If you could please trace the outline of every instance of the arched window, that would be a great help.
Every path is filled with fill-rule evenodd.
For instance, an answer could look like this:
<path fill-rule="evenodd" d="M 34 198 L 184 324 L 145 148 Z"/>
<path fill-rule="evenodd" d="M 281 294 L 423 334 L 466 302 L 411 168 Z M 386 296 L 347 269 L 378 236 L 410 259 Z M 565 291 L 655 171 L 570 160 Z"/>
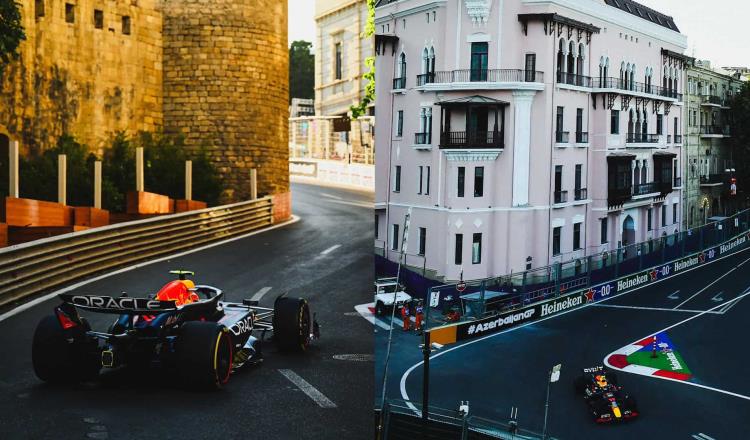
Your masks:
<path fill-rule="evenodd" d="M 607 56 L 605 63 L 604 71 L 604 75 L 605 81 L 609 76 L 609 68 L 610 62 L 608 57 Z"/>
<path fill-rule="evenodd" d="M 634 112 L 632 109 L 629 111 L 628 132 L 628 136 L 629 138 L 633 136 L 634 130 Z"/>
<path fill-rule="evenodd" d="M 565 64 L 564 43 L 562 39 L 561 39 L 558 46 L 557 63 L 558 81 L 562 81 L 561 75 L 564 70 Z"/>
<path fill-rule="evenodd" d="M 645 139 L 648 132 L 648 113 L 647 111 L 643 111 L 643 119 L 642 126 L 643 140 L 645 143 Z"/>
<path fill-rule="evenodd" d="M 429 54 L 427 48 L 423 48 L 422 59 L 422 74 L 425 74 L 429 72 Z"/>
<path fill-rule="evenodd" d="M 434 47 L 431 46 L 429 54 L 429 67 L 428 72 L 434 75 L 435 71 L 435 52 Z"/>
<path fill-rule="evenodd" d="M 629 90 L 635 90 L 635 78 L 636 64 L 632 65 L 630 71 L 629 86 Z"/>
<path fill-rule="evenodd" d="M 583 44 L 579 44 L 578 49 L 576 72 L 578 76 L 578 80 L 576 84 L 580 86 L 584 85 L 582 81 L 582 76 L 584 73 L 584 48 Z"/>
<path fill-rule="evenodd" d="M 620 76 L 619 81 L 618 88 L 624 88 L 625 82 L 625 74 L 626 76 L 625 63 L 623 62 L 621 63 Z"/>
<path fill-rule="evenodd" d="M 567 70 L 568 74 L 576 74 L 575 67 L 575 46 L 573 42 L 571 41 L 568 46 L 567 63 Z"/>
<path fill-rule="evenodd" d="M 603 87 L 604 81 L 604 75 L 605 61 L 603 55 L 601 58 L 600 56 L 599 73 L 599 87 Z"/>
<path fill-rule="evenodd" d="M 406 56 L 404 52 L 400 53 L 398 69 L 399 78 L 405 78 L 406 76 L 406 71 L 407 65 L 406 60 Z"/>
<path fill-rule="evenodd" d="M 636 110 L 636 120 L 633 134 L 634 134 L 636 142 L 640 141 L 641 127 L 642 123 L 640 110 Z"/>

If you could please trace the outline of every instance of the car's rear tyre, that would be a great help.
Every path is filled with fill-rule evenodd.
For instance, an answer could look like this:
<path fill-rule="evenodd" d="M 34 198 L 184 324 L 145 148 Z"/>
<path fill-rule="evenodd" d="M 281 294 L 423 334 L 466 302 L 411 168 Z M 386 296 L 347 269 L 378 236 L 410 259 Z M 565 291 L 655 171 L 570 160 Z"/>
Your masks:
<path fill-rule="evenodd" d="M 274 339 L 280 350 L 290 352 L 303 352 L 307 350 L 311 341 L 311 336 L 312 322 L 310 310 L 307 301 L 301 298 L 295 298 L 281 297 L 276 300 L 274 307 L 273 326 L 274 332 Z"/>
<path fill-rule="evenodd" d="M 43 381 L 57 383 L 69 383 L 90 380 L 97 376 L 101 367 L 97 354 L 95 342 L 86 340 L 85 332 L 91 329 L 88 323 L 83 318 L 81 328 L 72 330 L 67 335 L 56 316 L 51 315 L 43 318 L 38 324 L 34 333 L 32 344 L 32 364 L 36 375 Z M 69 336 L 73 336 L 73 342 L 68 341 Z"/>
<path fill-rule="evenodd" d="M 178 373 L 183 385 L 203 390 L 220 388 L 228 382 L 232 367 L 233 347 L 229 331 L 222 325 L 212 322 L 195 321 L 183 324 L 178 335 L 175 349 Z"/>
<path fill-rule="evenodd" d="M 385 306 L 383 302 L 379 301 L 376 303 L 375 310 L 376 315 L 380 316 L 384 316 L 385 314 Z"/>

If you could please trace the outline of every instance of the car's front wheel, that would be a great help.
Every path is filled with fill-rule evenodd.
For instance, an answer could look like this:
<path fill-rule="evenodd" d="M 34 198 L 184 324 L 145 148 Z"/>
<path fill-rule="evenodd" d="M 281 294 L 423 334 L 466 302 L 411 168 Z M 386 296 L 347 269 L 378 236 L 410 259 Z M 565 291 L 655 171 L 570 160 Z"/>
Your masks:
<path fill-rule="evenodd" d="M 281 297 L 276 300 L 274 306 L 273 327 L 274 335 L 274 339 L 277 345 L 282 351 L 293 352 L 302 352 L 306 351 L 311 341 L 312 323 L 312 318 L 307 301 L 301 298 L 295 298 Z"/>
<path fill-rule="evenodd" d="M 184 385 L 201 389 L 219 389 L 228 382 L 232 367 L 233 347 L 230 334 L 227 328 L 214 322 L 196 321 L 183 324 L 178 335 L 175 349 L 177 361 L 177 369 L 181 380 Z"/>
<path fill-rule="evenodd" d="M 375 309 L 376 315 L 380 316 L 384 316 L 386 312 L 385 307 L 385 306 L 382 301 L 378 301 L 376 304 Z"/>

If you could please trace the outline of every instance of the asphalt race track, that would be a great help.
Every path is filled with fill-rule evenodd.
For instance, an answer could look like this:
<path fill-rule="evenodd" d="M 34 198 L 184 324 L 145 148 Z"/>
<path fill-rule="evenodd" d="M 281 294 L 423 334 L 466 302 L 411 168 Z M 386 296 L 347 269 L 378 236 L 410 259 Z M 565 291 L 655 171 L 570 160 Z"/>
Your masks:
<path fill-rule="evenodd" d="M 48 301 L 0 322 L 0 345 L 3 355 L 0 371 L 0 439 L 236 439 L 259 438 L 266 439 L 371 438 L 372 432 L 373 361 L 367 356 L 357 361 L 334 359 L 335 355 L 373 353 L 372 324 L 350 313 L 355 305 L 370 300 L 373 274 L 372 255 L 372 194 L 310 185 L 293 184 L 293 212 L 301 218 L 299 222 L 168 261 L 160 262 L 103 279 L 78 288 L 75 293 L 118 294 L 125 290 L 132 296 L 146 296 L 173 278 L 166 272 L 175 268 L 195 270 L 197 282 L 221 287 L 231 301 L 262 294 L 261 305 L 272 306 L 275 296 L 285 291 L 308 298 L 321 326 L 322 337 L 311 352 L 302 356 L 282 355 L 270 343 L 264 347 L 265 363 L 234 375 L 225 389 L 215 392 L 195 392 L 178 388 L 168 377 L 136 375 L 125 371 L 111 371 L 95 382 L 66 387 L 45 385 L 34 376 L 30 356 L 32 335 L 37 322 L 57 304 L 57 300 Z M 290 370 L 335 404 L 335 408 L 322 407 L 279 370 Z M 95 329 L 106 328 L 112 318 L 100 314 L 92 324 Z"/>
<path fill-rule="evenodd" d="M 549 434 L 559 439 L 696 439 L 737 440 L 750 438 L 750 356 L 747 336 L 750 298 L 730 302 L 750 289 L 750 252 L 744 252 L 594 305 L 581 308 L 525 326 L 463 344 L 444 348 L 434 354 L 430 366 L 430 405 L 456 409 L 461 400 L 470 400 L 470 413 L 500 421 L 507 421 L 512 406 L 518 407 L 519 427 L 542 432 L 547 374 L 552 365 L 562 363 L 562 377 L 551 389 Z M 641 417 L 633 422 L 603 426 L 596 425 L 586 410 L 583 400 L 573 392 L 573 381 L 581 368 L 601 364 L 610 353 L 692 317 L 687 321 L 666 331 L 694 375 L 689 383 L 619 372 L 619 383 L 637 399 Z M 404 377 L 403 390 L 408 398 L 421 403 L 422 389 L 422 370 L 418 336 L 397 331 L 388 378 L 388 398 L 403 398 L 401 382 Z M 375 387 L 380 388 L 388 332 L 377 329 L 376 346 L 378 371 Z"/>

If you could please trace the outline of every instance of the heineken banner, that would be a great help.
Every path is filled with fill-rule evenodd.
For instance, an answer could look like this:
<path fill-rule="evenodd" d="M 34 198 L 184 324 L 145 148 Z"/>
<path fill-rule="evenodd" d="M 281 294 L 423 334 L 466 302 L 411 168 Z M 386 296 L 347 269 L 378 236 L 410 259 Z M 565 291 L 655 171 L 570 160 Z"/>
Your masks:
<path fill-rule="evenodd" d="M 699 253 L 605 283 L 554 298 L 478 320 L 463 322 L 451 327 L 455 327 L 455 341 L 463 341 L 483 336 L 541 319 L 579 307 L 588 303 L 601 301 L 615 294 L 620 294 L 681 273 L 698 266 L 709 263 L 719 258 L 745 249 L 750 241 L 750 233 L 746 233 L 722 244 Z M 443 342 L 451 343 L 452 336 Z"/>

